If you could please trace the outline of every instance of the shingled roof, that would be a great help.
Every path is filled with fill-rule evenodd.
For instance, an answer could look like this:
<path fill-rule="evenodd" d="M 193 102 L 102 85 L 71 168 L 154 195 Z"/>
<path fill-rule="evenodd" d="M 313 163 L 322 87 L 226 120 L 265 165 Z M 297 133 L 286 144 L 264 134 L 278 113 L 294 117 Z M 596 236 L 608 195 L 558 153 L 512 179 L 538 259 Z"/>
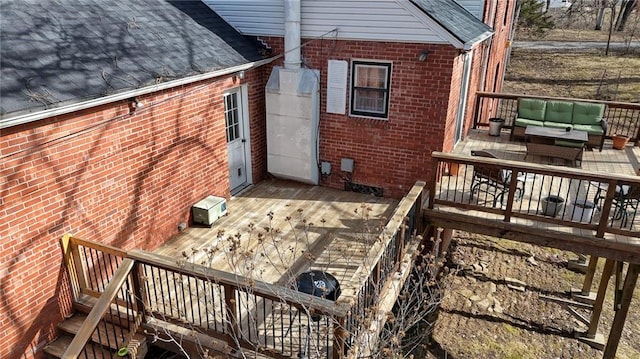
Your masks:
<path fill-rule="evenodd" d="M 240 34 L 201 1 L 117 0 L 5 0 L 0 3 L 1 20 L 0 25 L 0 119 L 80 102 L 164 82 L 254 62 L 262 59 L 259 43 Z"/>
<path fill-rule="evenodd" d="M 454 0 L 411 0 L 416 6 L 464 44 L 466 48 L 470 49 L 474 44 L 491 36 L 493 31 L 490 27 L 478 19 L 469 12 Z"/>

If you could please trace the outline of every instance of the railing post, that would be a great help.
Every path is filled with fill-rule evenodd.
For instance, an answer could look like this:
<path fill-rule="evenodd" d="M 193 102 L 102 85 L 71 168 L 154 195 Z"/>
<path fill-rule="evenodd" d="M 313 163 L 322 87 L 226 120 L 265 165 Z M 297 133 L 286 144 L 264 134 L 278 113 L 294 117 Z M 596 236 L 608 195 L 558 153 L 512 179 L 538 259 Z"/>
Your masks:
<path fill-rule="evenodd" d="M 416 207 L 415 216 L 416 216 L 414 232 L 418 234 L 422 234 L 424 224 L 423 221 L 423 198 L 425 187 L 423 187 L 416 199 Z"/>
<path fill-rule="evenodd" d="M 132 272 L 133 291 L 134 295 L 134 301 L 136 308 L 137 316 L 136 321 L 136 325 L 146 322 L 146 315 L 148 304 L 148 297 L 146 289 L 142 265 L 140 262 L 136 261 Z"/>
<path fill-rule="evenodd" d="M 440 159 L 436 158 L 432 158 L 432 178 L 431 182 L 429 186 L 430 190 L 429 197 L 429 202 L 428 206 L 429 210 L 434 208 L 434 203 L 436 191 L 437 178 L 438 174 L 438 169 L 440 161 Z"/>
<path fill-rule="evenodd" d="M 343 358 L 345 355 L 345 351 L 346 339 L 348 335 L 346 328 L 346 321 L 345 317 L 340 317 L 335 319 L 334 318 L 333 343 L 332 348 L 333 346 L 332 358 L 335 359 Z"/>
<path fill-rule="evenodd" d="M 238 309 L 237 292 L 234 286 L 228 284 L 224 284 L 225 301 L 227 320 L 226 326 L 227 328 L 227 336 L 228 334 L 227 343 L 232 347 L 236 347 L 236 340 L 234 340 L 234 335 L 237 339 L 241 339 L 240 326 L 238 322 L 238 314 L 237 307 Z"/>
<path fill-rule="evenodd" d="M 480 113 L 481 103 L 483 99 L 483 98 L 480 93 L 476 93 L 476 100 L 474 114 L 473 128 L 476 129 L 478 128 L 479 119 Z"/>
<path fill-rule="evenodd" d="M 611 208 L 616 191 L 615 191 L 617 184 L 617 180 L 612 180 L 608 182 L 608 188 L 604 203 L 602 209 L 602 213 L 610 213 Z M 609 216 L 601 215 L 598 225 L 596 236 L 598 238 L 603 238 L 606 231 L 608 227 Z"/>
<path fill-rule="evenodd" d="M 512 212 L 513 208 L 513 203 L 515 199 L 515 193 L 517 188 L 518 182 L 516 179 L 518 172 L 518 170 L 514 168 L 509 169 L 511 178 L 509 187 L 507 203 L 506 209 L 504 215 L 504 222 L 510 222 Z M 502 197 L 501 200 L 505 200 Z M 497 170 L 500 171 L 500 169 Z"/>
<path fill-rule="evenodd" d="M 81 257 L 78 246 L 71 234 L 65 234 L 62 239 L 62 243 L 65 262 L 73 283 L 74 293 L 75 299 L 88 288 L 88 283 L 85 274 L 86 273 L 84 264 L 85 264 Z"/>

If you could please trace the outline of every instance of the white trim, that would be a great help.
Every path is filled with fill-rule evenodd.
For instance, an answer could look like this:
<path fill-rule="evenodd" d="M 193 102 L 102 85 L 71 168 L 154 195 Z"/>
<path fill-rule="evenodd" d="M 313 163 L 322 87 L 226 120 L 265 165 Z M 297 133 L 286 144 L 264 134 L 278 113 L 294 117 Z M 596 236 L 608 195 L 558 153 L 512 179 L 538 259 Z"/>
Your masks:
<path fill-rule="evenodd" d="M 248 103 L 248 85 L 244 84 L 236 87 L 225 89 L 222 94 L 223 98 L 228 95 L 235 93 L 237 96 L 238 106 L 237 108 L 240 120 L 242 124 L 242 140 L 244 140 L 242 145 L 243 149 L 245 178 L 245 182 L 234 188 L 229 188 L 230 192 L 247 186 L 253 184 L 252 177 L 252 172 L 251 153 L 250 149 L 251 145 Z M 229 152 L 227 146 L 227 158 L 229 161 Z M 227 176 L 231 176 L 230 172 Z"/>
<path fill-rule="evenodd" d="M 397 4 L 405 9 L 419 20 L 429 27 L 439 36 L 450 43 L 453 46 L 460 49 L 464 48 L 464 43 L 462 42 L 448 31 L 435 21 L 424 13 L 418 6 L 414 4 L 410 1 L 404 0 L 394 0 Z"/>
<path fill-rule="evenodd" d="M 352 58 L 349 64 L 349 107 L 348 116 L 352 117 L 364 118 L 387 121 L 389 119 L 391 98 L 392 79 L 393 67 L 393 61 L 383 60 Z M 387 78 L 388 87 L 386 90 L 386 116 L 379 116 L 355 113 L 353 111 L 354 87 L 355 76 L 354 66 L 359 62 L 364 64 L 362 65 L 372 64 L 372 66 L 379 64 L 386 67 L 388 64 L 388 71 Z M 355 111 L 359 113 L 364 111 Z M 372 110 L 371 113 L 375 113 Z"/>
<path fill-rule="evenodd" d="M 25 114 L 13 117 L 0 119 L 0 129 L 6 128 L 39 120 L 55 116 L 62 115 L 81 110 L 144 95 L 171 88 L 234 73 L 247 70 L 267 64 L 273 61 L 276 58 L 271 58 L 262 60 L 193 76 L 188 77 L 153 85 L 138 89 L 123 92 L 90 100 L 32 113 Z"/>
<path fill-rule="evenodd" d="M 250 185 L 253 184 L 252 175 L 252 168 L 251 145 L 250 118 L 250 114 L 248 106 L 249 101 L 248 94 L 248 84 L 243 84 L 240 88 L 240 95 L 242 106 L 243 129 L 246 141 L 244 146 L 245 156 L 246 185 Z"/>

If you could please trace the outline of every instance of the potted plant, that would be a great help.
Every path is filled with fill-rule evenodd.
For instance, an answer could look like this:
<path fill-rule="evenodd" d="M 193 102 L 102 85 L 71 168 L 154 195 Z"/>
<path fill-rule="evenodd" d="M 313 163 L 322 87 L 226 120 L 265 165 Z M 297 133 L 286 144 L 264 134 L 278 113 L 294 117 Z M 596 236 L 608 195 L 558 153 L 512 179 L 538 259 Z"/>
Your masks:
<path fill-rule="evenodd" d="M 629 140 L 629 137 L 625 135 L 616 134 L 612 137 L 613 143 L 613 147 L 614 149 L 623 150 L 626 146 Z"/>
<path fill-rule="evenodd" d="M 559 213 L 560 213 L 564 205 L 565 200 L 562 197 L 554 195 L 550 195 L 541 199 L 542 214 L 548 216 L 555 217 Z"/>

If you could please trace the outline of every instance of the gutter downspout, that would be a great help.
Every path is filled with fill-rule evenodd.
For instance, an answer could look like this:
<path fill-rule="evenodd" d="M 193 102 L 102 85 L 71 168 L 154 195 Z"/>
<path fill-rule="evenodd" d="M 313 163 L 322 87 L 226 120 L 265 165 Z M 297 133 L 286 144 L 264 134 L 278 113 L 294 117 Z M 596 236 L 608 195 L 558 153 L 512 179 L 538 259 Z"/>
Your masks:
<path fill-rule="evenodd" d="M 78 103 L 71 104 L 59 107 L 0 120 L 0 129 L 6 128 L 43 119 L 55 116 L 62 115 L 85 109 L 144 95 L 163 90 L 195 82 L 248 70 L 267 64 L 275 60 L 278 57 L 274 57 L 224 69 L 166 82 L 158 84 L 94 99 Z"/>

